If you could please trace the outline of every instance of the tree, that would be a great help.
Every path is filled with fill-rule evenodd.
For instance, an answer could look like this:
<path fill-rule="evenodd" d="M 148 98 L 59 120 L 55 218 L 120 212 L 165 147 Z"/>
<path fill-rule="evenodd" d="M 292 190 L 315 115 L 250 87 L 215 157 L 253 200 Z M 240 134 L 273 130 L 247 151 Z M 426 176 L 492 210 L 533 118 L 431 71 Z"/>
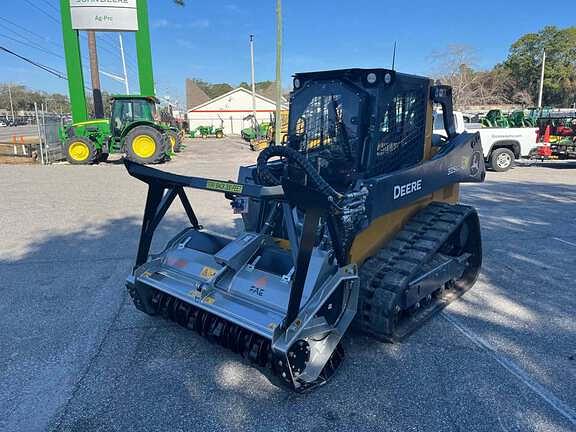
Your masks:
<path fill-rule="evenodd" d="M 104 110 L 104 117 L 106 118 L 110 117 L 111 113 L 112 99 L 112 95 L 105 91 L 102 94 L 102 99 Z M 94 115 L 94 102 L 91 94 L 87 94 L 87 101 L 88 111 L 92 117 Z"/>
<path fill-rule="evenodd" d="M 208 95 L 212 99 L 220 96 L 234 89 L 227 83 L 219 83 L 215 84 L 209 83 L 200 79 L 193 79 L 192 81 Z"/>
<path fill-rule="evenodd" d="M 22 85 L 4 84 L 0 84 L 0 109 L 6 110 L 10 110 L 10 93 L 11 91 L 13 106 L 15 111 L 33 111 L 35 102 L 40 109 L 42 104 L 48 107 L 48 111 L 69 113 L 69 100 L 67 96 L 59 94 L 53 94 L 31 90 Z"/>
<path fill-rule="evenodd" d="M 551 106 L 572 106 L 576 101 L 576 27 L 560 29 L 554 26 L 547 26 L 539 32 L 524 35 L 511 46 L 508 57 L 503 66 L 508 69 L 516 81 L 518 91 L 530 95 L 533 100 L 537 99 L 539 90 L 542 56 L 545 49 L 546 53 L 546 60 L 543 99 L 543 104 Z"/>
<path fill-rule="evenodd" d="M 450 85 L 453 90 L 453 101 L 456 108 L 463 109 L 476 105 L 499 104 L 507 102 L 506 89 L 510 84 L 510 78 L 507 71 L 497 68 L 490 71 L 476 71 L 476 53 L 473 48 L 465 45 L 449 45 L 445 51 L 434 53 L 432 59 L 438 67 L 434 77 L 443 84 Z"/>
<path fill-rule="evenodd" d="M 270 86 L 275 84 L 274 81 L 266 80 L 268 81 L 255 82 L 255 87 L 257 92 L 268 89 Z M 241 87 L 251 90 L 251 84 L 246 82 L 242 82 L 238 85 Z"/>

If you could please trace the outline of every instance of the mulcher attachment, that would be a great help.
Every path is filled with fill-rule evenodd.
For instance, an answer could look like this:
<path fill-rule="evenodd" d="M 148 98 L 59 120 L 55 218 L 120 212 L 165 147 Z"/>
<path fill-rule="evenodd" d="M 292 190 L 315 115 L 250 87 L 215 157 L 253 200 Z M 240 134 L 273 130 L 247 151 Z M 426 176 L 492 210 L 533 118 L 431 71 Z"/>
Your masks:
<path fill-rule="evenodd" d="M 458 298 L 474 284 L 481 266 L 482 256 L 478 215 L 473 207 L 441 203 L 433 203 L 415 215 L 396 237 L 360 268 L 361 287 L 356 325 L 362 330 L 382 340 L 393 342 L 401 341 L 448 304 Z"/>
<path fill-rule="evenodd" d="M 237 353 L 260 367 L 267 368 L 281 383 L 298 392 L 306 391 L 325 383 L 339 367 L 344 356 L 340 341 L 353 319 L 357 309 L 358 279 L 355 264 L 339 265 L 332 252 L 317 246 L 318 224 L 330 204 L 326 197 L 314 191 L 303 190 L 301 186 L 286 182 L 283 187 L 263 187 L 174 175 L 125 161 L 128 171 L 149 185 L 149 189 L 137 259 L 133 274 L 127 278 L 127 288 L 137 308 L 152 316 L 163 316 Z M 185 187 L 204 189 L 273 201 L 272 208 L 282 206 L 286 209 L 280 223 L 272 217 L 261 232 L 245 232 L 234 239 L 204 230 L 199 223 L 184 190 Z M 170 206 L 178 196 L 189 218 L 191 226 L 172 239 L 161 254 L 149 256 L 150 245 L 155 230 Z M 267 230 L 271 230 L 276 229 L 292 229 L 290 248 L 280 247 Z M 293 210 L 297 205 L 301 214 L 301 236 L 297 237 Z"/>

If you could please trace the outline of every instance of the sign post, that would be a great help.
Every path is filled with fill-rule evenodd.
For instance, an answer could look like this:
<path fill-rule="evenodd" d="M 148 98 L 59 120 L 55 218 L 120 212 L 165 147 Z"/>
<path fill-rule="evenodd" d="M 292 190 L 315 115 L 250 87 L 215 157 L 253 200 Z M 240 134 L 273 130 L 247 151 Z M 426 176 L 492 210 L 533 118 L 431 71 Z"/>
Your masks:
<path fill-rule="evenodd" d="M 136 0 L 137 5 L 139 30 L 135 33 L 139 76 L 139 82 L 141 95 L 150 96 L 154 96 L 155 92 L 151 46 L 149 26 L 149 20 L 147 0 Z"/>
<path fill-rule="evenodd" d="M 63 38 L 65 54 L 69 92 L 73 122 L 74 123 L 82 122 L 88 120 L 88 115 L 84 85 L 84 78 L 82 68 L 82 62 L 78 31 L 74 30 L 72 27 L 70 0 L 60 0 L 61 10 L 61 18 L 63 33 Z"/>
<path fill-rule="evenodd" d="M 88 120 L 88 114 L 86 102 L 79 35 L 79 31 L 135 32 L 139 74 L 140 90 L 142 95 L 152 96 L 155 94 L 152 61 L 147 0 L 60 0 L 63 36 L 73 122 L 76 123 Z"/>

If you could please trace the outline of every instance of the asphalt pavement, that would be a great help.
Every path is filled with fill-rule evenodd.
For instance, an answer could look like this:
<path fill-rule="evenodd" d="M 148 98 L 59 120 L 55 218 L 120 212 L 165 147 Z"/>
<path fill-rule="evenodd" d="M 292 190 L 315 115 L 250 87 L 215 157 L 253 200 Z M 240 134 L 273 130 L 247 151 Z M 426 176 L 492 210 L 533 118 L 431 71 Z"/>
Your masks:
<path fill-rule="evenodd" d="M 484 184 L 462 185 L 462 201 L 479 209 L 483 233 L 484 262 L 481 276 L 474 288 L 402 344 L 385 344 L 351 332 L 345 339 L 346 360 L 331 383 L 314 392 L 300 396 L 274 386 L 263 373 L 233 353 L 167 321 L 143 315 L 132 306 L 123 284 L 133 265 L 146 193 L 146 185 L 128 176 L 122 165 L 116 161 L 96 166 L 0 166 L 0 336 L 0 431 L 71 431 L 268 431 L 576 431 L 576 163 L 526 163 L 506 173 L 489 173 Z M 234 140 L 197 140 L 161 169 L 192 175 L 235 180 L 238 165 L 255 162 L 255 154 Z M 194 190 L 189 194 L 203 226 L 234 235 L 241 225 L 222 197 Z M 184 225 L 185 213 L 175 205 L 161 226 L 154 244 L 156 250 Z"/>

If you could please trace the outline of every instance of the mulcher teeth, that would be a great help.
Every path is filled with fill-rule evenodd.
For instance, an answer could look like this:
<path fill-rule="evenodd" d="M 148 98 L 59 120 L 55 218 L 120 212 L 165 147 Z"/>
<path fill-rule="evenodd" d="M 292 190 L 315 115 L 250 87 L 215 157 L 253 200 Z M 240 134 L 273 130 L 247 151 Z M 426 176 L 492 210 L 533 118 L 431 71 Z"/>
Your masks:
<path fill-rule="evenodd" d="M 260 366 L 265 367 L 270 363 L 270 342 L 266 339 L 212 314 L 160 291 L 156 291 L 152 299 L 152 304 L 155 305 L 160 315 L 175 322 L 188 329 L 193 330 L 210 340 L 228 348 Z"/>
<path fill-rule="evenodd" d="M 290 363 L 284 358 L 274 355 L 270 341 L 266 338 L 176 298 L 159 290 L 154 290 L 150 303 L 154 313 L 175 322 L 240 355 L 244 358 L 260 367 L 270 370 L 273 376 L 284 385 L 298 392 L 308 391 L 327 382 L 341 364 L 344 357 L 344 350 L 339 343 L 317 380 L 311 383 L 307 383 L 297 380 L 298 375 L 304 370 L 309 359 L 309 352 L 303 343 L 297 344 L 289 351 Z M 129 289 L 136 305 L 143 303 L 137 292 L 133 289 Z"/>

